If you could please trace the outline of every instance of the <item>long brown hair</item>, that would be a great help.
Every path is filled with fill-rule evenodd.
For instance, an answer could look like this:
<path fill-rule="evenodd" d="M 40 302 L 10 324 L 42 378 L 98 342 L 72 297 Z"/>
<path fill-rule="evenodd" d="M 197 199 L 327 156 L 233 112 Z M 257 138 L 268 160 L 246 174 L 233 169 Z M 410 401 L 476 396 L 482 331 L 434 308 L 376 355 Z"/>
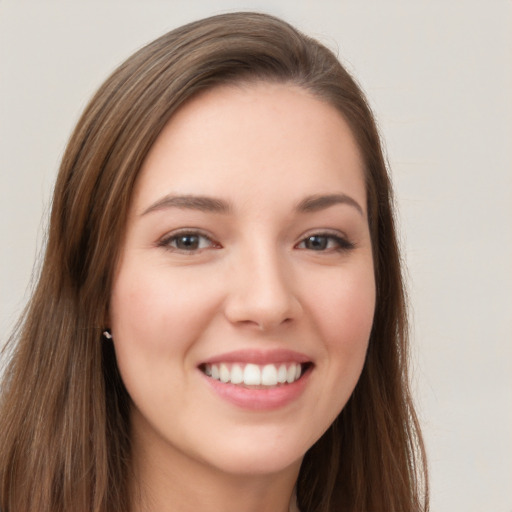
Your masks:
<path fill-rule="evenodd" d="M 0 406 L 0 507 L 3 512 L 124 512 L 129 511 L 130 451 L 129 398 L 119 376 L 112 345 L 100 340 L 108 313 L 110 291 L 134 184 L 144 159 L 161 130 L 179 106 L 199 92 L 220 84 L 262 80 L 298 85 L 339 110 L 352 128 L 365 162 L 369 218 L 374 255 L 377 294 L 376 311 L 365 365 L 356 389 L 343 411 L 324 435 L 305 455 L 297 484 L 298 505 L 303 512 L 365 511 L 418 512 L 428 509 L 428 492 L 423 444 L 408 385 L 407 322 L 404 291 L 393 217 L 392 193 L 375 121 L 360 89 L 330 50 L 277 18 L 258 13 L 233 13 L 205 19 L 173 30 L 134 54 L 104 83 L 85 110 L 68 144 L 55 187 L 47 246 L 40 277 L 16 335 L 11 340 L 12 353 L 4 375 Z"/>

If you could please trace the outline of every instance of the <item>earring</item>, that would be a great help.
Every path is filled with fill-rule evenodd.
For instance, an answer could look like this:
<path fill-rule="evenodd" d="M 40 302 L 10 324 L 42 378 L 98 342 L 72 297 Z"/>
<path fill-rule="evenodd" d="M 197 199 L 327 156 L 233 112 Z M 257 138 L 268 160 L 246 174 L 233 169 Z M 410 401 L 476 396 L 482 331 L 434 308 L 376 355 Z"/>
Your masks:
<path fill-rule="evenodd" d="M 105 341 L 106 340 L 112 340 L 112 335 L 109 329 L 103 331 L 102 335 Z"/>

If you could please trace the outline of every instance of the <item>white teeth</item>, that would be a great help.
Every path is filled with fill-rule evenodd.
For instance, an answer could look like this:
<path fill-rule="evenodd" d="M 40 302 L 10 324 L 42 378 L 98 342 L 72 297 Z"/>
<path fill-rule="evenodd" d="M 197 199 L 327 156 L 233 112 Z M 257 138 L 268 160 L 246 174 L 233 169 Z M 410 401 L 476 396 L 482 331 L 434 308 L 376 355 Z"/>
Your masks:
<path fill-rule="evenodd" d="M 295 365 L 290 365 L 287 370 L 287 376 L 286 380 L 289 384 L 290 383 L 294 382 L 295 379 L 296 367 Z"/>
<path fill-rule="evenodd" d="M 287 372 L 287 370 L 286 365 L 282 364 L 279 367 L 277 374 L 277 381 L 282 384 L 286 382 Z"/>
<path fill-rule="evenodd" d="M 261 385 L 261 372 L 258 366 L 254 364 L 247 364 L 244 370 L 243 376 L 243 380 L 244 384 L 249 385 Z"/>
<path fill-rule="evenodd" d="M 214 379 L 224 383 L 241 384 L 248 386 L 263 386 L 274 387 L 280 384 L 291 384 L 300 378 L 302 371 L 301 364 L 297 363 L 282 363 L 278 365 L 272 364 L 268 364 L 261 366 L 254 364 L 247 364 L 245 365 L 237 363 L 231 365 L 228 363 L 220 363 L 218 364 L 205 364 L 203 370 L 206 375 Z"/>
<path fill-rule="evenodd" d="M 277 370 L 274 364 L 268 364 L 263 367 L 261 374 L 261 384 L 267 386 L 273 386 L 277 385 Z"/>
<path fill-rule="evenodd" d="M 221 364 L 220 367 L 219 371 L 220 381 L 226 383 L 230 381 L 230 372 L 228 368 L 225 364 Z"/>
<path fill-rule="evenodd" d="M 243 382 L 243 370 L 241 366 L 237 364 L 232 365 L 231 374 L 231 383 L 235 384 L 239 384 Z"/>

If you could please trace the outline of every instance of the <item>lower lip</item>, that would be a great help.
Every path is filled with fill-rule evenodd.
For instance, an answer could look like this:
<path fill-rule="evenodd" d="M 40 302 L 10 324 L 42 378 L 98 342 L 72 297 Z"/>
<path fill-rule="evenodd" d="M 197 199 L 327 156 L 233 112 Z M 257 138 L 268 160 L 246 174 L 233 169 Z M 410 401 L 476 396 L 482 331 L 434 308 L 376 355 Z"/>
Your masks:
<path fill-rule="evenodd" d="M 258 410 L 269 410 L 281 408 L 298 399 L 304 390 L 312 370 L 312 368 L 308 368 L 298 380 L 290 384 L 286 384 L 266 389 L 257 389 L 229 383 L 225 383 L 207 376 L 201 372 L 201 373 L 213 391 L 225 400 L 243 409 Z"/>

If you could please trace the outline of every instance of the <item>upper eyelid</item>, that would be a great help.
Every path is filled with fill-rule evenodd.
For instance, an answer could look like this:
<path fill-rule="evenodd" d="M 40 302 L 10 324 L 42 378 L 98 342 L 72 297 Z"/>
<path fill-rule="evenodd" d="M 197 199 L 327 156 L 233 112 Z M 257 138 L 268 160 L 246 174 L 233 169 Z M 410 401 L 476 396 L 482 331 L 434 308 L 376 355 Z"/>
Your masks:
<path fill-rule="evenodd" d="M 318 236 L 335 237 L 344 239 L 348 241 L 350 238 L 345 232 L 338 229 L 324 228 L 325 229 L 319 228 L 321 229 L 315 229 L 309 230 L 304 233 L 300 235 L 299 240 L 300 241 L 312 236 Z"/>
<path fill-rule="evenodd" d="M 197 228 L 180 228 L 175 230 L 168 232 L 161 237 L 160 236 L 160 240 L 169 239 L 185 235 L 195 235 L 202 236 L 209 239 L 213 240 L 215 238 L 211 234 L 204 230 Z"/>

